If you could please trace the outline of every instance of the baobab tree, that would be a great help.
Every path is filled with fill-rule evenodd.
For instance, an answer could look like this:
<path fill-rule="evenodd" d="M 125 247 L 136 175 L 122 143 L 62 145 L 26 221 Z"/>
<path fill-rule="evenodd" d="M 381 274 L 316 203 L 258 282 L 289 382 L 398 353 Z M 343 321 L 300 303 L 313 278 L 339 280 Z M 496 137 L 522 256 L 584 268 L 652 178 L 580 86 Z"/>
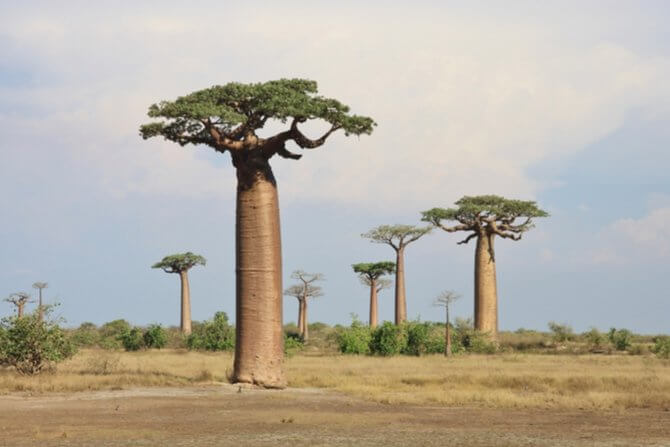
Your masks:
<path fill-rule="evenodd" d="M 475 329 L 488 333 L 495 341 L 498 330 L 498 311 L 494 240 L 496 236 L 515 241 L 519 241 L 524 233 L 534 227 L 532 218 L 547 217 L 549 213 L 537 207 L 534 201 L 511 200 L 495 195 L 483 195 L 481 196 L 465 196 L 456 202 L 457 208 L 436 208 L 423 212 L 422 220 L 427 222 L 448 232 L 466 231 L 471 233 L 457 244 L 466 244 L 473 239 L 477 239 L 475 258 L 474 311 Z M 445 226 L 442 221 L 457 221 L 455 226 Z M 517 219 L 524 219 L 520 223 Z"/>
<path fill-rule="evenodd" d="M 349 108 L 338 101 L 317 95 L 317 82 L 300 79 L 282 79 L 258 84 L 231 83 L 198 91 L 174 100 L 152 105 L 148 113 L 150 117 L 164 119 L 141 126 L 140 133 L 144 139 L 159 136 L 182 145 L 206 145 L 221 153 L 229 153 L 237 176 L 236 227 L 236 342 L 233 382 L 245 382 L 273 388 L 286 386 L 283 374 L 282 287 L 281 250 L 277 185 L 269 161 L 275 155 L 295 161 L 302 157 L 286 148 L 289 143 L 303 149 L 313 149 L 323 145 L 329 136 L 340 129 L 347 135 L 371 134 L 375 123 L 371 118 L 349 114 Z M 330 127 L 319 138 L 311 139 L 299 129 L 301 124 L 315 119 L 323 121 Z M 260 132 L 269 121 L 278 125 L 287 124 L 287 129 L 270 136 L 260 136 Z"/>
<path fill-rule="evenodd" d="M 314 284 L 314 282 L 324 280 L 324 275 L 320 273 L 308 273 L 301 270 L 297 270 L 292 273 L 291 278 L 299 280 L 300 283 L 291 286 L 284 291 L 284 295 L 294 296 L 299 301 L 298 324 L 298 329 L 303 341 L 307 342 L 309 335 L 307 317 L 307 303 L 308 299 L 323 296 L 323 292 L 322 287 Z"/>
<path fill-rule="evenodd" d="M 160 261 L 152 265 L 152 268 L 159 268 L 163 270 L 167 273 L 179 274 L 181 285 L 181 322 L 180 326 L 181 332 L 185 335 L 190 335 L 192 331 L 191 320 L 190 290 L 188 276 L 188 271 L 196 265 L 206 265 L 206 259 L 199 255 L 194 254 L 190 252 L 176 254 L 166 256 Z"/>
<path fill-rule="evenodd" d="M 446 328 L 445 331 L 445 356 L 451 356 L 452 354 L 451 338 L 450 323 L 449 306 L 455 301 L 461 297 L 461 296 L 452 291 L 447 290 L 440 293 L 435 299 L 433 305 L 440 307 L 444 307 L 446 312 L 445 319 Z"/>
<path fill-rule="evenodd" d="M 408 225 L 383 225 L 375 228 L 366 233 L 362 234 L 362 237 L 369 238 L 371 242 L 387 244 L 393 248 L 396 253 L 395 274 L 395 325 L 400 324 L 407 320 L 406 292 L 405 288 L 404 267 L 404 255 L 406 247 L 410 244 L 431 231 L 432 227 L 420 227 Z"/>
<path fill-rule="evenodd" d="M 38 317 L 41 322 L 43 319 L 44 313 L 43 306 L 42 291 L 43 289 L 48 287 L 48 283 L 46 282 L 38 282 L 40 281 L 33 283 L 32 287 L 39 290 L 38 309 Z"/>
<path fill-rule="evenodd" d="M 369 324 L 370 328 L 376 328 L 378 321 L 378 294 L 381 290 L 390 286 L 392 281 L 380 277 L 395 271 L 395 263 L 386 261 L 374 263 L 360 263 L 352 265 L 354 272 L 358 273 L 362 283 L 370 287 L 370 303 Z"/>
<path fill-rule="evenodd" d="M 34 302 L 29 294 L 24 292 L 17 292 L 10 295 L 4 301 L 11 303 L 16 307 L 17 313 L 17 317 L 22 319 L 24 312 L 25 304 Z"/>

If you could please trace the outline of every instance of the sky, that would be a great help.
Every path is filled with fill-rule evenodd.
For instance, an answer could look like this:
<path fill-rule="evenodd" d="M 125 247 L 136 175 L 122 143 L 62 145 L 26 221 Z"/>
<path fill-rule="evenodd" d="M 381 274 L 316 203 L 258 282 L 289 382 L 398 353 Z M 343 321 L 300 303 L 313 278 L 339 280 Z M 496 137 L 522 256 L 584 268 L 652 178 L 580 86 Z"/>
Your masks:
<path fill-rule="evenodd" d="M 420 211 L 450 206 L 463 195 L 494 194 L 536 202 L 551 214 L 518 242 L 504 240 L 496 243 L 500 329 L 546 329 L 549 320 L 568 324 L 578 331 L 623 327 L 642 333 L 670 333 L 670 182 L 667 170 L 670 165 L 670 6 L 664 1 L 458 2 L 317 2 L 313 1 L 179 2 L 0 2 L 0 296 L 30 289 L 34 281 L 47 281 L 46 302 L 60 302 L 57 312 L 70 327 L 88 321 L 99 324 L 122 317 L 137 325 L 179 323 L 179 278 L 149 267 L 169 253 L 192 251 L 207 257 L 207 264 L 190 272 L 193 319 L 205 320 L 221 309 L 234 318 L 234 248 L 235 174 L 229 158 L 206 147 L 180 146 L 160 139 L 142 140 L 137 132 L 151 104 L 219 84 L 301 77 L 318 81 L 320 94 L 348 103 L 353 113 L 373 117 L 378 124 L 371 136 L 333 135 L 320 149 L 306 152 L 300 161 L 276 158 L 272 162 L 279 189 L 285 288 L 294 269 L 324 273 L 324 296 L 309 303 L 309 321 L 349 324 L 352 313 L 367 321 L 369 293 L 350 268 L 353 263 L 393 260 L 393 249 L 361 239 L 361 234 L 381 224 L 420 224 Z M 440 291 L 452 290 L 462 295 L 451 315 L 472 317 L 474 245 L 456 245 L 463 235 L 436 231 L 409 246 L 405 255 L 409 318 L 440 321 L 443 311 L 431 304 Z M 393 320 L 392 289 L 380 294 L 380 319 Z M 284 322 L 296 321 L 297 300 L 284 297 Z M 10 303 L 0 303 L 0 316 L 13 313 Z M 308 127 L 315 137 L 320 127 Z"/>

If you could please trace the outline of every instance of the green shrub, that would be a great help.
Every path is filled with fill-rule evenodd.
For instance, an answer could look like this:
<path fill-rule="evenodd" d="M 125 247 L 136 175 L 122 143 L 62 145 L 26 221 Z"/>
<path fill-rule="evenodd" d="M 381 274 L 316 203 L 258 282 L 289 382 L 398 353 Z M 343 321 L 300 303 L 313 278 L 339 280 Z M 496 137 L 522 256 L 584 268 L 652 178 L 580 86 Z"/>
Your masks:
<path fill-rule="evenodd" d="M 366 354 L 370 353 L 371 329 L 354 317 L 350 327 L 336 327 L 336 339 L 340 352 L 347 354 Z"/>
<path fill-rule="evenodd" d="M 119 337 L 122 345 L 126 351 L 137 351 L 145 347 L 144 342 L 143 334 L 141 328 L 134 327 L 122 333 Z"/>
<path fill-rule="evenodd" d="M 98 345 L 104 349 L 119 349 L 123 347 L 121 336 L 126 332 L 130 331 L 131 325 L 126 320 L 120 319 L 105 323 L 101 326 L 99 332 L 99 340 Z"/>
<path fill-rule="evenodd" d="M 407 335 L 403 326 L 398 326 L 386 321 L 372 332 L 372 336 L 370 344 L 370 349 L 371 353 L 384 356 L 389 356 L 396 355 L 404 351 L 407 345 Z"/>
<path fill-rule="evenodd" d="M 83 323 L 76 329 L 71 333 L 70 338 L 75 345 L 79 347 L 93 347 L 98 345 L 100 341 L 100 334 L 95 324 L 88 322 Z"/>
<path fill-rule="evenodd" d="M 155 348 L 160 349 L 166 346 L 168 339 L 167 334 L 160 324 L 151 325 L 144 333 L 143 336 L 144 345 L 148 348 Z"/>
<path fill-rule="evenodd" d="M 631 346 L 632 342 L 631 343 L 632 334 L 629 330 L 625 329 L 621 329 L 611 328 L 608 334 L 608 338 L 617 351 L 625 351 Z"/>
<path fill-rule="evenodd" d="M 217 351 L 232 350 L 235 346 L 235 330 L 228 322 L 228 318 L 226 312 L 217 312 L 212 320 L 195 326 L 191 335 L 188 336 L 186 342 L 188 349 Z"/>
<path fill-rule="evenodd" d="M 604 336 L 599 332 L 597 328 L 593 327 L 588 331 L 583 334 L 584 338 L 591 348 L 594 349 L 600 348 L 604 340 Z"/>
<path fill-rule="evenodd" d="M 0 343 L 0 365 L 13 366 L 19 373 L 29 375 L 37 374 L 46 368 L 50 368 L 57 363 L 70 357 L 76 352 L 76 348 L 56 322 L 46 318 L 51 310 L 50 306 L 44 306 L 45 319 L 40 320 L 36 312 L 22 317 L 9 317 L 1 320 Z"/>
<path fill-rule="evenodd" d="M 285 334 L 284 341 L 284 352 L 286 356 L 290 357 L 304 348 L 304 344 L 299 334 L 289 333 L 291 334 Z"/>
<path fill-rule="evenodd" d="M 573 340 L 574 337 L 573 328 L 566 324 L 560 324 L 552 321 L 548 323 L 550 331 L 552 332 L 553 340 L 558 343 L 562 343 L 568 341 Z"/>
<path fill-rule="evenodd" d="M 651 350 L 657 357 L 666 359 L 670 359 L 670 337 L 664 336 L 656 337 L 654 341 L 654 345 Z"/>
<path fill-rule="evenodd" d="M 403 329 L 406 334 L 406 344 L 403 349 L 403 353 L 411 355 L 419 356 L 426 353 L 428 350 L 429 336 L 431 327 L 430 323 L 409 322 L 404 325 Z"/>
<path fill-rule="evenodd" d="M 426 354 L 439 354 L 444 353 L 445 338 L 445 329 L 439 325 L 435 325 L 430 328 L 428 335 L 426 343 Z M 453 348 L 453 330 L 452 332 L 452 350 Z"/>
<path fill-rule="evenodd" d="M 452 352 L 466 352 L 488 354 L 496 353 L 497 349 L 496 344 L 491 341 L 488 333 L 481 332 L 474 329 L 472 319 L 467 319 L 457 318 L 454 333 L 452 336 Z"/>

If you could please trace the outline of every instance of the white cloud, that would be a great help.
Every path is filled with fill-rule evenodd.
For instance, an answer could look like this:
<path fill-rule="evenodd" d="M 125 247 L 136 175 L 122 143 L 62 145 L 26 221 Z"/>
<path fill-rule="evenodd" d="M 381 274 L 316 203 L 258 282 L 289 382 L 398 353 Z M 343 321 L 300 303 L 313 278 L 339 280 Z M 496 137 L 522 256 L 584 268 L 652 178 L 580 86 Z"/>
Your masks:
<path fill-rule="evenodd" d="M 530 20 L 509 22 L 493 17 L 466 15 L 445 9 L 395 8 L 384 11 L 359 6 L 355 17 L 349 8 L 310 8 L 290 3 L 279 9 L 271 7 L 197 10 L 174 8 L 135 11 L 121 7 L 102 16 L 98 9 L 13 13 L 0 20 L 5 33 L 16 44 L 25 47 L 31 64 L 56 80 L 22 90 L 0 92 L 4 99 L 39 108 L 43 115 L 3 118 L 5 124 L 27 127 L 37 132 L 51 132 L 71 142 L 70 151 L 100 173 L 100 183 L 112 196 L 133 193 L 181 195 L 234 194 L 232 172 L 171 143 L 143 143 L 136 134 L 149 104 L 216 83 L 298 76 L 319 79 L 322 94 L 350 103 L 354 113 L 370 115 L 380 123 L 373 135 L 355 138 L 336 137 L 319 150 L 306 153 L 300 163 L 281 160 L 274 163 L 284 200 L 315 199 L 416 208 L 417 204 L 447 204 L 462 195 L 494 192 L 528 198 L 547 185 L 527 175 L 528 167 L 541 160 L 569 155 L 618 128 L 628 111 L 642 106 L 657 110 L 667 106 L 670 95 L 666 80 L 670 75 L 669 60 L 636 53 L 617 42 L 587 36 L 581 45 L 565 44 L 560 37 L 574 32 L 568 27 L 543 28 Z"/>
<path fill-rule="evenodd" d="M 635 264 L 666 260 L 670 257 L 670 207 L 654 209 L 648 214 L 638 219 L 629 218 L 617 220 L 602 231 L 596 237 L 597 247 L 591 250 L 586 261 L 593 264 Z"/>

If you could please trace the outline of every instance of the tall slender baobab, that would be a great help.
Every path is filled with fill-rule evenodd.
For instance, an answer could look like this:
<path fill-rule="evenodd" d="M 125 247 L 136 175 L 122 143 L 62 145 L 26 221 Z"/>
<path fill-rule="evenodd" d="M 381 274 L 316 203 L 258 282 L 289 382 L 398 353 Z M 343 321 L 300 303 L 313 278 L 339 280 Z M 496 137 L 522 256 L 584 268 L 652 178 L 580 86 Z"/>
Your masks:
<path fill-rule="evenodd" d="M 371 118 L 349 114 L 349 108 L 338 101 L 317 95 L 317 85 L 314 81 L 298 79 L 284 79 L 257 84 L 231 83 L 198 91 L 175 100 L 151 105 L 148 116 L 165 120 L 142 125 L 139 131 L 144 139 L 159 136 L 182 145 L 206 145 L 221 153 L 229 153 L 237 174 L 236 244 L 236 341 L 233 381 L 252 383 L 268 387 L 285 387 L 282 364 L 283 356 L 282 309 L 282 275 L 278 196 L 276 183 L 269 161 L 274 155 L 295 160 L 302 156 L 289 151 L 286 146 L 290 141 L 302 149 L 313 149 L 321 146 L 333 132 L 342 129 L 345 135 L 371 134 L 375 123 Z M 299 129 L 299 125 L 313 119 L 325 121 L 330 127 L 320 138 L 310 139 Z M 288 125 L 288 129 L 268 137 L 257 135 L 269 120 Z"/>
<path fill-rule="evenodd" d="M 179 274 L 181 285 L 181 321 L 180 328 L 182 333 L 186 335 L 191 334 L 192 329 L 191 320 L 190 290 L 188 276 L 188 271 L 196 265 L 206 265 L 206 259 L 199 255 L 194 254 L 190 252 L 179 254 L 175 254 L 166 256 L 160 261 L 152 265 L 152 268 L 159 268 L 163 270 L 167 273 L 172 273 Z"/>
<path fill-rule="evenodd" d="M 406 225 L 383 225 L 373 229 L 366 233 L 362 234 L 362 237 L 369 238 L 371 242 L 387 244 L 393 248 L 396 253 L 395 278 L 395 324 L 400 324 L 407 320 L 406 292 L 405 288 L 404 269 L 404 253 L 407 245 L 415 241 L 432 230 L 432 227 L 421 227 Z"/>
<path fill-rule="evenodd" d="M 301 270 L 297 270 L 292 273 L 291 278 L 299 280 L 300 283 L 291 286 L 284 291 L 284 295 L 296 297 L 299 303 L 298 322 L 298 330 L 304 342 L 308 341 L 309 333 L 307 319 L 307 303 L 308 299 L 323 296 L 322 287 L 313 284 L 314 282 L 324 280 L 324 275 L 320 273 L 308 273 Z"/>
<path fill-rule="evenodd" d="M 493 339 L 497 339 L 498 325 L 498 310 L 494 242 L 495 236 L 518 241 L 524 233 L 533 227 L 532 219 L 538 217 L 547 217 L 548 213 L 538 207 L 534 201 L 513 200 L 494 195 L 485 195 L 481 196 L 466 196 L 457 201 L 458 208 L 436 208 L 423 212 L 423 220 L 448 232 L 465 231 L 472 232 L 457 244 L 466 244 L 475 237 L 477 241 L 475 258 L 474 311 L 475 329 L 489 333 Z M 458 224 L 450 227 L 443 224 L 444 220 L 458 222 Z M 525 220 L 517 223 L 517 219 Z"/>
<path fill-rule="evenodd" d="M 22 318 L 24 313 L 25 305 L 29 303 L 35 302 L 31 298 L 30 294 L 23 292 L 18 292 L 10 294 L 4 301 L 11 303 L 16 307 L 17 313 L 17 317 Z"/>
<path fill-rule="evenodd" d="M 392 281 L 381 278 L 384 275 L 394 272 L 396 263 L 385 261 L 374 263 L 360 263 L 352 265 L 354 272 L 358 273 L 362 283 L 370 287 L 370 303 L 369 324 L 370 328 L 376 328 L 378 321 L 378 294 L 381 290 L 390 286 Z"/>
<path fill-rule="evenodd" d="M 42 282 L 38 281 L 38 282 L 33 283 L 32 287 L 39 290 L 38 309 L 38 317 L 41 322 L 43 319 L 44 313 L 43 306 L 42 291 L 43 289 L 48 287 L 48 283 L 46 282 Z"/>
<path fill-rule="evenodd" d="M 449 306 L 455 301 L 461 297 L 461 296 L 452 291 L 442 291 L 435 299 L 433 305 L 436 306 L 445 308 L 446 315 L 445 316 L 445 326 L 446 324 L 445 333 L 445 356 L 451 356 L 452 354 L 451 334 L 450 327 L 450 323 Z"/>

